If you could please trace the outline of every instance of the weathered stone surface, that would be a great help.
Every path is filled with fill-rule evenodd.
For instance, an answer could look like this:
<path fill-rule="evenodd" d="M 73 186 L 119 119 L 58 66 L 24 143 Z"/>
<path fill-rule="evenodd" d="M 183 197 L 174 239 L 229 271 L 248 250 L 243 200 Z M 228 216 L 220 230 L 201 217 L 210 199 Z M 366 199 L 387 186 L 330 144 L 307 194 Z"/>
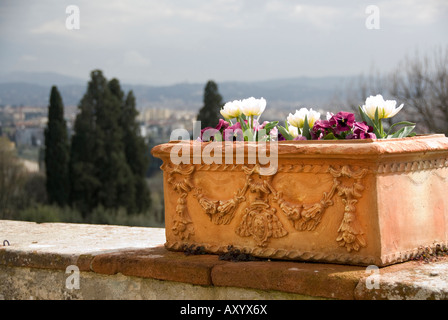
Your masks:
<path fill-rule="evenodd" d="M 95 256 L 91 265 L 94 272 L 109 274 L 121 273 L 125 275 L 175 281 L 201 285 L 212 285 L 210 274 L 213 267 L 222 263 L 217 256 L 207 255 L 186 256 L 182 253 L 169 252 L 163 246 L 154 248 L 102 254 Z"/>
<path fill-rule="evenodd" d="M 10 245 L 5 247 L 9 250 L 16 250 L 22 252 L 50 253 L 54 254 L 67 255 L 94 254 L 106 252 L 110 250 L 146 248 L 164 244 L 165 240 L 165 229 L 161 228 L 150 228 L 84 224 L 54 223 L 39 223 L 8 220 L 0 220 L 0 244 L 5 240 L 9 241 Z"/>
<path fill-rule="evenodd" d="M 212 276 L 213 284 L 217 286 L 232 286 L 268 290 L 274 290 L 306 294 L 311 296 L 335 299 L 354 299 L 354 290 L 358 283 L 360 278 L 365 274 L 362 267 L 328 264 L 270 261 L 272 262 L 265 261 L 261 262 L 246 262 L 230 263 L 217 266 L 212 270 Z"/>
<path fill-rule="evenodd" d="M 435 261 L 427 263 L 417 262 L 409 262 L 388 267 L 383 269 L 379 269 L 376 274 L 372 273 L 367 277 L 360 280 L 355 290 L 354 295 L 355 299 L 366 300 L 448 300 L 448 258 L 444 257 Z"/>
<path fill-rule="evenodd" d="M 67 288 L 66 281 L 69 275 L 61 270 L 9 267 L 0 266 L 0 300 L 124 300 L 298 300 L 319 299 L 314 297 L 277 291 L 256 290 L 248 288 L 201 286 L 188 283 L 165 281 L 148 278 L 131 277 L 120 274 L 106 275 L 89 272 L 80 272 L 80 278 L 79 289 Z"/>
<path fill-rule="evenodd" d="M 11 246 L 0 247 L 0 298 L 9 299 L 307 299 L 311 298 L 358 299 L 448 299 L 448 257 L 441 257 L 430 263 L 412 261 L 381 268 L 373 266 L 372 270 L 357 266 L 268 260 L 245 262 L 233 262 L 220 260 L 216 255 L 186 255 L 182 252 L 167 251 L 163 245 L 165 237 L 162 229 L 147 228 L 137 229 L 126 227 L 70 224 L 40 224 L 25 222 L 0 220 L 0 236 L 11 241 Z M 80 268 L 80 289 L 68 289 L 66 282 L 71 273 L 66 270 L 67 266 Z M 34 244 L 42 244 L 42 247 L 30 246 Z M 145 239 L 147 234 L 150 240 Z"/>

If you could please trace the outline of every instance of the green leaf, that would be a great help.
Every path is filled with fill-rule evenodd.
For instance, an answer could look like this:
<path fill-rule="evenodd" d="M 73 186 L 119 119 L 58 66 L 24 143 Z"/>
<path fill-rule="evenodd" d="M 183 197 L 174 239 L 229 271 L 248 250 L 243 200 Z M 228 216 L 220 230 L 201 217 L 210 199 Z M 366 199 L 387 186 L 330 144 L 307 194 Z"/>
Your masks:
<path fill-rule="evenodd" d="M 311 140 L 310 128 L 309 125 L 307 117 L 307 115 L 306 114 L 304 121 L 304 125 L 302 129 L 302 135 L 308 139 L 306 140 Z"/>
<path fill-rule="evenodd" d="M 220 133 L 216 133 L 213 137 L 213 141 L 217 142 L 218 141 L 222 141 L 222 135 Z"/>
<path fill-rule="evenodd" d="M 377 124 L 379 124 L 379 120 L 378 107 L 375 109 L 374 119 L 375 117 L 374 122 Z"/>
<path fill-rule="evenodd" d="M 328 134 L 322 139 L 327 140 L 338 140 L 332 132 Z"/>
<path fill-rule="evenodd" d="M 265 128 L 267 135 L 270 131 L 270 130 L 277 126 L 278 122 L 279 121 L 272 121 L 274 122 L 269 122 L 269 123 L 265 125 L 264 130 Z"/>
<path fill-rule="evenodd" d="M 244 135 L 245 140 L 247 138 L 246 142 L 247 141 L 254 141 L 254 138 L 252 130 L 249 128 L 245 130 L 243 135 Z"/>
<path fill-rule="evenodd" d="M 378 139 L 385 137 L 380 133 L 379 126 L 378 124 L 375 124 L 373 120 L 365 113 L 363 109 L 359 106 L 359 111 L 362 118 L 367 124 L 367 125 L 372 127 L 373 129 L 373 131 Z M 376 117 L 378 117 L 378 108 L 376 111 Z"/>
<path fill-rule="evenodd" d="M 388 131 L 387 135 L 389 135 L 392 130 L 392 128 L 398 125 L 402 125 L 413 126 L 415 127 L 416 124 L 411 122 L 406 121 L 402 121 L 397 123 L 396 123 L 391 126 Z"/>
<path fill-rule="evenodd" d="M 278 129 L 279 131 L 283 136 L 286 140 L 293 140 L 294 138 L 285 127 L 281 126 L 278 126 Z"/>
<path fill-rule="evenodd" d="M 242 128 L 242 131 L 245 132 L 248 128 L 249 127 L 245 124 L 244 120 L 246 120 L 242 117 L 244 116 L 242 113 L 242 115 L 237 118 L 237 119 L 240 123 Z"/>
<path fill-rule="evenodd" d="M 363 109 L 359 106 L 359 110 L 362 120 L 367 123 L 367 125 L 374 127 L 374 123 L 373 123 L 371 118 L 365 113 Z"/>
<path fill-rule="evenodd" d="M 409 136 L 414 129 L 415 127 L 415 125 L 411 126 L 407 126 L 402 128 L 393 134 L 387 137 L 388 138 L 401 138 Z"/>

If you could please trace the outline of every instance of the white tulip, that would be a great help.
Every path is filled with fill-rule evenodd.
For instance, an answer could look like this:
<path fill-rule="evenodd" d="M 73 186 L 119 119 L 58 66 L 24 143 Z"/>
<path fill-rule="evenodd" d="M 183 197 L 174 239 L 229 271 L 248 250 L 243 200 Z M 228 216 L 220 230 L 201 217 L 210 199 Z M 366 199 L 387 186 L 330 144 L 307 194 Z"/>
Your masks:
<path fill-rule="evenodd" d="M 287 116 L 287 121 L 293 126 L 297 127 L 298 128 L 303 128 L 305 119 L 306 116 L 307 118 L 309 127 L 312 128 L 315 122 L 315 121 L 320 119 L 320 113 L 315 111 L 311 108 L 309 110 L 305 108 L 301 108 L 300 110 L 296 110 L 295 114 L 290 113 L 288 117 Z"/>
<path fill-rule="evenodd" d="M 254 116 L 260 116 L 266 108 L 266 101 L 264 98 L 256 99 L 253 97 L 249 97 L 251 98 L 244 99 L 241 103 L 241 110 L 247 117 Z"/>
<path fill-rule="evenodd" d="M 300 110 L 296 110 L 295 114 L 291 114 L 291 113 L 288 115 L 287 120 L 290 125 L 298 128 L 302 128 L 304 123 L 305 117 L 307 115 L 308 111 L 306 108 L 301 108 Z"/>
<path fill-rule="evenodd" d="M 236 118 L 241 115 L 241 106 L 242 102 L 239 100 L 235 100 L 231 102 L 227 102 L 220 111 L 221 115 L 226 119 Z"/>
<path fill-rule="evenodd" d="M 309 127 L 311 128 L 313 127 L 315 122 L 320 119 L 320 113 L 316 111 L 314 111 L 311 107 L 307 116 Z"/>
<path fill-rule="evenodd" d="M 298 128 L 292 125 L 291 125 L 289 126 L 288 127 L 288 131 L 290 135 L 294 138 L 298 136 L 299 134 Z"/>
<path fill-rule="evenodd" d="M 397 108 L 396 109 L 396 104 L 397 104 L 395 100 L 386 100 L 385 103 L 384 108 L 381 113 L 380 111 L 379 114 L 379 118 L 390 118 L 394 116 L 403 108 L 404 104 L 402 104 Z"/>
<path fill-rule="evenodd" d="M 368 117 L 374 120 L 376 111 L 378 108 L 378 119 L 389 118 L 395 116 L 403 107 L 403 103 L 396 109 L 396 100 L 389 100 L 385 101 L 382 96 L 379 94 L 375 96 L 371 96 L 366 99 L 365 103 L 362 107 L 362 110 L 366 113 Z"/>

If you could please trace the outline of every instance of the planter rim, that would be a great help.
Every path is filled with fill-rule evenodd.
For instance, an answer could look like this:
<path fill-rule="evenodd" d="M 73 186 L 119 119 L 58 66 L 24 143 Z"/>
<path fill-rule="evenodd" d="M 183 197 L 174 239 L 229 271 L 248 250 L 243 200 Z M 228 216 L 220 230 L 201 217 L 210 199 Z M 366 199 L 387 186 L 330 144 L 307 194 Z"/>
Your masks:
<path fill-rule="evenodd" d="M 273 145 L 278 145 L 277 151 L 279 156 L 285 157 L 292 156 L 305 156 L 316 155 L 341 156 L 345 155 L 350 157 L 357 158 L 364 156 L 383 155 L 396 155 L 414 153 L 441 152 L 448 152 L 448 138 L 443 134 L 429 134 L 427 135 L 418 135 L 413 137 L 386 139 L 339 140 L 322 140 L 280 141 Z M 194 140 L 177 140 L 161 144 L 153 147 L 151 151 L 152 155 L 159 157 L 169 156 L 173 147 L 181 143 L 185 143 L 184 147 L 189 148 L 191 157 L 195 157 L 195 148 L 199 147 L 202 151 L 208 146 L 214 145 L 215 150 L 225 150 L 225 146 L 230 144 L 223 142 L 201 142 Z M 270 142 L 263 143 L 243 141 L 238 141 L 231 144 L 233 150 L 239 150 L 243 148 L 245 154 L 252 150 L 265 146 L 266 150 L 270 148 Z"/>

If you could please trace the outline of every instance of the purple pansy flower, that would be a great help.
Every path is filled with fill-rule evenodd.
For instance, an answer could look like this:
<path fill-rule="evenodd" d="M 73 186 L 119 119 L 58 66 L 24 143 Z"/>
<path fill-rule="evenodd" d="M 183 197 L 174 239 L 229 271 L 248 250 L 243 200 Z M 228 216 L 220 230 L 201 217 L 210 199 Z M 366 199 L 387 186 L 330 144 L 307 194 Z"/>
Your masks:
<path fill-rule="evenodd" d="M 325 136 L 327 134 L 332 131 L 332 127 L 329 121 L 327 120 L 317 120 L 314 124 L 313 128 L 310 131 L 311 136 L 313 140 L 319 140 Z"/>
<path fill-rule="evenodd" d="M 243 139 L 243 132 L 240 121 L 235 123 L 235 124 L 226 128 L 223 132 L 224 136 L 223 137 L 225 141 L 231 141 L 235 140 L 235 134 L 236 136 L 236 140 L 244 140 Z M 242 138 L 238 139 L 238 137 L 240 137 Z M 247 123 L 246 119 L 245 122 Z"/>
<path fill-rule="evenodd" d="M 373 129 L 372 127 L 367 125 L 366 122 L 355 122 L 353 126 L 353 133 L 349 134 L 346 138 L 349 139 L 376 139 L 376 135 L 373 133 Z"/>
<path fill-rule="evenodd" d="M 210 127 L 205 127 L 205 128 L 201 130 L 200 136 L 200 140 L 203 141 L 203 136 L 206 131 L 211 129 L 219 131 L 221 133 L 226 129 L 229 127 L 229 123 L 226 121 L 222 119 L 219 119 L 218 125 L 214 128 Z M 210 136 L 210 141 L 213 141 L 214 139 L 214 134 Z"/>
<path fill-rule="evenodd" d="M 221 131 L 222 130 L 224 130 L 229 127 L 230 124 L 226 121 L 222 119 L 219 119 L 219 121 L 218 125 L 214 128 Z"/>
<path fill-rule="evenodd" d="M 338 133 L 343 132 L 349 131 L 352 129 L 353 125 L 355 122 L 355 115 L 352 113 L 341 111 L 334 115 L 329 119 L 329 122 L 332 127 L 336 126 L 335 130 L 336 134 L 340 134 Z"/>

